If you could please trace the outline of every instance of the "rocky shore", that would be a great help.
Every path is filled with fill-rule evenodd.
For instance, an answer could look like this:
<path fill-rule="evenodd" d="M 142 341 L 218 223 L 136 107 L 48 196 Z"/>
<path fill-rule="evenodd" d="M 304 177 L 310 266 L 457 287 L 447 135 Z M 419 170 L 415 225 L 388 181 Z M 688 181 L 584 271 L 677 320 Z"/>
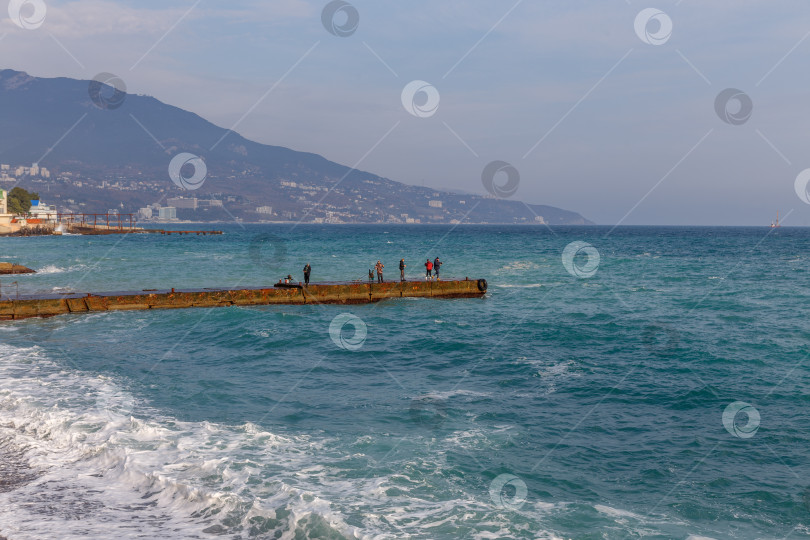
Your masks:
<path fill-rule="evenodd" d="M 20 274 L 24 274 L 37 273 L 31 269 L 24 266 L 11 263 L 4 262 L 0 262 L 0 275 Z"/>

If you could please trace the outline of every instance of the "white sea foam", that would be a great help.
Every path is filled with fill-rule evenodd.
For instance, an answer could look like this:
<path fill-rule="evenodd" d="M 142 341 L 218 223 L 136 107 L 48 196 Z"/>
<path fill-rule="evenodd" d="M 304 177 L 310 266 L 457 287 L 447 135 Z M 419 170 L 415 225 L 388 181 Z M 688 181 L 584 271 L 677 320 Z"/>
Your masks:
<path fill-rule="evenodd" d="M 470 323 L 462 321 L 451 321 L 450 324 L 457 327 L 465 327 L 470 326 Z M 434 319 L 434 324 L 447 324 L 447 321 L 446 321 L 439 319 Z"/>
<path fill-rule="evenodd" d="M 434 391 L 419 397 L 430 397 L 430 398 L 447 400 L 457 396 L 480 397 L 490 397 L 492 394 L 488 392 L 482 392 L 460 389 L 448 391 Z"/>
<path fill-rule="evenodd" d="M 56 287 L 52 287 L 52 292 L 62 293 L 73 292 L 72 288 L 55 286 Z"/>
<path fill-rule="evenodd" d="M 494 272 L 497 274 L 507 274 L 522 273 L 539 268 L 538 264 L 532 261 L 516 261 L 501 267 Z"/>
<path fill-rule="evenodd" d="M 66 271 L 66 268 L 58 267 L 54 265 L 48 265 L 42 268 L 36 270 L 38 274 L 49 274 L 62 273 Z"/>
<path fill-rule="evenodd" d="M 44 274 L 44 275 L 78 271 L 79 271 L 88 267 L 82 264 L 78 264 L 66 268 L 54 265 L 48 265 L 42 268 L 36 270 L 37 274 Z"/>
<path fill-rule="evenodd" d="M 0 344 L 0 377 L 4 382 L 0 395 L 0 437 L 22 453 L 36 479 L 0 496 L 0 533 L 16 539 L 43 538 L 131 537 L 134 528 L 142 537 L 204 537 L 203 530 L 225 533 L 224 517 L 248 527 L 261 522 L 285 532 L 281 538 L 291 537 L 315 514 L 321 523 L 347 537 L 361 537 L 328 502 L 299 482 L 287 482 L 284 477 L 303 469 L 323 444 L 304 437 L 287 438 L 264 431 L 252 424 L 230 427 L 207 423 L 185 423 L 170 419 L 144 421 L 128 415 L 137 404 L 131 395 L 110 380 L 66 371 L 43 357 L 38 347 L 22 349 Z M 283 472 L 255 487 L 255 497 L 244 497 L 253 476 L 261 477 L 260 463 L 281 466 Z M 273 523 L 278 509 L 290 515 Z"/>
<path fill-rule="evenodd" d="M 601 513 L 616 517 L 626 517 L 635 519 L 640 520 L 645 519 L 641 516 L 632 512 L 614 508 L 612 507 L 597 504 L 593 507 Z"/>
<path fill-rule="evenodd" d="M 23 454 L 31 478 L 0 496 L 0 534 L 19 540 L 39 538 L 77 539 L 91 537 L 205 538 L 212 534 L 232 536 L 238 532 L 255 531 L 247 536 L 291 538 L 329 529 L 346 538 L 397 538 L 404 533 L 429 535 L 434 528 L 462 526 L 470 512 L 497 523 L 508 537 L 509 518 L 484 499 L 465 498 L 438 503 L 408 493 L 423 488 L 420 481 L 402 481 L 399 475 L 370 475 L 366 478 L 347 477 L 336 470 L 342 460 L 364 459 L 364 455 L 335 452 L 329 439 L 316 440 L 306 436 L 281 436 L 252 423 L 236 426 L 186 422 L 164 417 L 136 399 L 115 380 L 65 369 L 48 359 L 38 347 L 16 348 L 0 343 L 0 441 L 6 440 Z M 459 389 L 434 395 L 443 398 L 487 395 Z M 346 523 L 345 513 L 364 514 L 362 529 Z M 402 495 L 388 496 L 392 488 Z M 404 468 L 418 466 L 418 460 Z"/>
<path fill-rule="evenodd" d="M 273 433 L 253 423 L 232 426 L 206 422 L 187 422 L 167 417 L 132 395 L 122 381 L 66 369 L 49 359 L 39 347 L 19 348 L 0 343 L 0 443 L 19 450 L 23 458 L 20 468 L 27 475 L 12 491 L 0 494 L 0 534 L 18 540 L 45 538 L 169 538 L 252 537 L 289 539 L 314 536 L 325 531 L 348 538 L 445 537 L 475 522 L 472 538 L 513 538 L 520 535 L 513 521 L 513 514 L 493 505 L 486 490 L 461 494 L 456 487 L 446 485 L 458 495 L 445 501 L 425 494 L 425 477 L 408 472 L 426 467 L 424 452 L 404 452 L 407 457 L 386 473 L 372 468 L 367 475 L 356 475 L 356 469 L 343 465 L 367 459 L 366 448 L 375 445 L 376 437 L 362 437 L 342 448 L 333 439 Z M 503 425 L 450 432 L 434 443 L 442 447 L 429 455 L 430 468 L 444 468 L 448 448 L 493 449 L 508 444 L 515 426 Z M 563 504 L 532 500 L 519 510 L 524 522 L 540 523 L 556 512 L 565 510 Z M 464 389 L 428 394 L 439 399 L 492 397 L 488 394 Z M 553 533 L 533 529 L 534 538 L 557 538 Z M 430 482 L 447 482 L 440 476 Z"/>

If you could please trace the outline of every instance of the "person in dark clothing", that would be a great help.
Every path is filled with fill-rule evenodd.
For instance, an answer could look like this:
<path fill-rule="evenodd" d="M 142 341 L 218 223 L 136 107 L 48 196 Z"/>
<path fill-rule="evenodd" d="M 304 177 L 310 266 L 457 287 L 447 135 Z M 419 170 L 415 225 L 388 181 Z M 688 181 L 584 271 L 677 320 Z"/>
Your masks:
<path fill-rule="evenodd" d="M 305 284 L 308 285 L 310 281 L 311 267 L 309 263 L 307 263 L 303 269 Z"/>
<path fill-rule="evenodd" d="M 373 269 L 369 269 L 368 274 L 369 281 L 372 282 L 374 281 L 374 278 Z"/>
<path fill-rule="evenodd" d="M 404 258 L 400 260 L 399 267 L 401 274 L 401 281 L 406 281 L 405 276 L 405 271 L 406 265 L 405 263 Z"/>
<path fill-rule="evenodd" d="M 375 266 L 375 267 L 377 274 L 378 283 L 382 283 L 383 281 L 383 271 L 384 265 L 378 260 Z"/>
<path fill-rule="evenodd" d="M 444 264 L 440 261 L 439 257 L 436 257 L 433 263 L 433 268 L 435 276 L 437 280 L 439 279 L 440 269 L 441 265 Z"/>

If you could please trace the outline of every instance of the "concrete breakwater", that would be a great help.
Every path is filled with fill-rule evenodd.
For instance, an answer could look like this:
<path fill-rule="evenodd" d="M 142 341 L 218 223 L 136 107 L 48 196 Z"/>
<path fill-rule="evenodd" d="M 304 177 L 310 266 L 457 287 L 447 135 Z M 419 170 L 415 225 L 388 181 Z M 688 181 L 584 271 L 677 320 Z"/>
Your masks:
<path fill-rule="evenodd" d="M 444 281 L 416 281 L 377 283 L 322 283 L 306 286 L 291 284 L 280 284 L 270 287 L 227 289 L 147 290 L 136 292 L 78 293 L 43 295 L 21 295 L 17 297 L 0 296 L 0 320 L 14 320 L 38 317 L 46 317 L 74 313 L 91 313 L 109 311 L 262 305 L 285 304 L 365 304 L 387 299 L 408 297 L 439 298 L 472 298 L 484 296 L 488 287 L 485 279 L 472 280 L 467 279 Z"/>

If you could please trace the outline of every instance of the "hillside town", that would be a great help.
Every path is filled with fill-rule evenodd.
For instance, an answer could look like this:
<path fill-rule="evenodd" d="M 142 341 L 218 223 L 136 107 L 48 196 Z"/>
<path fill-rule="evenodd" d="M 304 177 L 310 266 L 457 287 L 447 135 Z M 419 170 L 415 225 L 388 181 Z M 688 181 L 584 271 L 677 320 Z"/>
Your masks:
<path fill-rule="evenodd" d="M 543 225 L 557 221 L 562 224 L 577 224 L 577 218 L 583 223 L 581 216 L 548 219 L 546 212 L 570 213 L 549 207 L 533 209 L 528 205 L 497 199 L 493 197 L 434 190 L 423 186 L 411 186 L 380 178 L 348 181 L 325 178 L 322 183 L 288 178 L 265 179 L 257 170 L 210 170 L 202 189 L 190 191 L 177 187 L 160 171 L 145 171 L 130 169 L 92 168 L 78 165 L 71 169 L 63 166 L 54 171 L 34 163 L 28 166 L 0 164 L 0 187 L 11 188 L 17 185 L 41 194 L 47 205 L 35 220 L 48 213 L 110 215 L 108 216 L 133 215 L 140 224 L 183 222 L 250 222 L 255 223 L 302 222 L 324 224 L 367 223 L 420 224 L 499 223 Z"/>

